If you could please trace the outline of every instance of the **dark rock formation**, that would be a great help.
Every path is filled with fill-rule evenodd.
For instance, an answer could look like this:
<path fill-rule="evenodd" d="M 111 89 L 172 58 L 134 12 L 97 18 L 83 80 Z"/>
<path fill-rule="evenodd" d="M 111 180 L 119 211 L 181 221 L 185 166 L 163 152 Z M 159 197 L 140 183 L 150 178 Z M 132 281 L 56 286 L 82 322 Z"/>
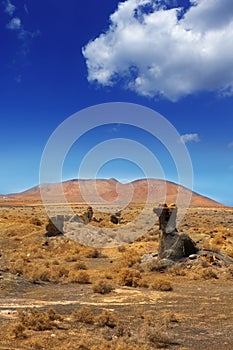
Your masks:
<path fill-rule="evenodd" d="M 183 233 L 178 233 L 176 226 L 177 209 L 176 205 L 172 205 L 168 206 L 164 204 L 152 210 L 159 216 L 159 222 L 161 233 L 159 249 L 158 254 L 159 259 L 168 259 L 176 262 L 193 254 L 196 254 L 199 250 L 196 244 L 187 234 Z"/>
<path fill-rule="evenodd" d="M 46 226 L 46 231 L 45 236 L 48 237 L 54 237 L 59 235 L 63 235 L 64 221 L 64 217 L 63 215 L 59 215 L 55 217 L 53 217 L 51 218 Z"/>
<path fill-rule="evenodd" d="M 84 224 L 87 224 L 91 222 L 93 215 L 93 210 L 91 206 L 90 205 L 87 209 L 87 210 L 84 214 L 83 212 L 82 218 L 84 222 Z"/>
<path fill-rule="evenodd" d="M 114 224 L 119 224 L 120 220 L 120 218 L 115 215 L 111 215 L 110 217 L 110 221 Z"/>
<path fill-rule="evenodd" d="M 76 214 L 68 221 L 73 222 L 84 224 L 86 225 L 90 223 L 93 217 L 93 211 L 92 207 L 89 206 L 85 212 L 82 212 L 84 213 L 80 215 Z"/>

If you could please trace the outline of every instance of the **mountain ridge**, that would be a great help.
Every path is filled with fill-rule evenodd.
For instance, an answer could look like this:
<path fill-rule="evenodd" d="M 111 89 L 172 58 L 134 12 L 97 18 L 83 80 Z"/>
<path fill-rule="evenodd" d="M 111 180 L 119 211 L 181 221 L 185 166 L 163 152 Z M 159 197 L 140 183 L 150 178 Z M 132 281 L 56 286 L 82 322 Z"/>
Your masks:
<path fill-rule="evenodd" d="M 19 205 L 42 204 L 41 195 L 41 191 L 50 198 L 51 202 L 58 203 L 59 201 L 58 188 L 63 187 L 64 194 L 68 202 L 73 203 L 87 204 L 102 202 L 113 204 L 120 202 L 135 203 L 146 203 L 147 199 L 150 204 L 157 204 L 163 202 L 172 203 L 176 202 L 178 193 L 184 196 L 191 196 L 190 206 L 195 207 L 223 207 L 224 205 L 212 199 L 192 191 L 184 186 L 173 182 L 160 179 L 150 178 L 139 179 L 126 183 L 122 183 L 116 179 L 111 178 L 109 179 L 74 179 L 66 180 L 60 183 L 54 183 L 40 184 L 24 191 L 23 192 L 0 196 L 0 205 L 8 204 Z"/>

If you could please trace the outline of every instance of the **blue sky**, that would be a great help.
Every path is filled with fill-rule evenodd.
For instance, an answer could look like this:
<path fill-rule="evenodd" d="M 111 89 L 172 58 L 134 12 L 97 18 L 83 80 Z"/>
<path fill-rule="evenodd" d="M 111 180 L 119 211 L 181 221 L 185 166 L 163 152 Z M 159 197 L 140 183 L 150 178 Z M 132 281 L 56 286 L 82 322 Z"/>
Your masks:
<path fill-rule="evenodd" d="M 126 0 L 122 2 L 114 0 L 87 0 L 83 2 L 75 0 L 64 1 L 46 0 L 37 1 L 1 0 L 0 5 L 0 102 L 1 124 L 0 153 L 1 164 L 0 181 L 0 193 L 11 193 L 23 190 L 38 184 L 40 161 L 45 144 L 52 133 L 66 118 L 84 108 L 97 104 L 109 102 L 127 102 L 141 104 L 160 113 L 171 122 L 180 134 L 190 153 L 194 171 L 194 190 L 228 205 L 233 205 L 233 115 L 233 0 L 181 0 L 160 1 L 146 0 Z M 105 140 L 117 137 L 127 137 L 145 145 L 159 158 L 167 180 L 177 181 L 174 167 L 169 159 L 149 136 L 127 127 L 116 128 L 112 125 L 91 132 L 79 140 L 79 146 L 73 146 L 64 166 L 64 179 L 76 177 L 80 162 L 90 148 Z M 132 180 L 143 176 L 143 171 L 135 164 L 122 160 L 114 160 L 101 168 L 98 177 L 115 177 L 121 180 Z"/>

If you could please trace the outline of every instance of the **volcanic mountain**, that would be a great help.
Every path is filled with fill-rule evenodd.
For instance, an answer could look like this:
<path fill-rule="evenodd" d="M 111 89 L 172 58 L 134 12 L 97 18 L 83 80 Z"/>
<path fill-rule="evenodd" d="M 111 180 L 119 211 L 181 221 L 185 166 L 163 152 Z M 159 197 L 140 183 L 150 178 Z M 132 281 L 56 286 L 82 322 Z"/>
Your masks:
<path fill-rule="evenodd" d="M 41 193 L 42 193 L 44 202 L 58 204 L 64 202 L 64 198 L 60 197 L 63 192 L 67 202 L 72 203 L 87 204 L 89 205 L 98 203 L 108 205 L 122 203 L 130 203 L 143 204 L 147 202 L 152 204 L 167 203 L 181 203 L 190 197 L 190 205 L 196 207 L 219 207 L 223 205 L 209 198 L 193 192 L 185 187 L 169 181 L 154 179 L 142 179 L 124 184 L 114 179 L 98 179 L 96 180 L 69 180 L 61 183 L 49 184 L 43 184 L 32 188 L 20 193 L 0 196 L 0 205 L 31 205 L 42 204 Z"/>

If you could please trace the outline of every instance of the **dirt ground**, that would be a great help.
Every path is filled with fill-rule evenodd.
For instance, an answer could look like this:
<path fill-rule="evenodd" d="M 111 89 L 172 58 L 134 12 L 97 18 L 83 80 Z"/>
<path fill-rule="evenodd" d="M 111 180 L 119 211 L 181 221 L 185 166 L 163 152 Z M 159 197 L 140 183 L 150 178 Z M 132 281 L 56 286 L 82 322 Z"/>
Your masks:
<path fill-rule="evenodd" d="M 147 231 L 141 222 L 141 235 L 133 242 L 110 248 L 87 247 L 71 239 L 67 235 L 48 238 L 44 236 L 47 219 L 47 215 L 41 206 L 0 207 L 0 349 L 63 349 L 96 350 L 108 349 L 112 350 L 151 349 L 233 349 L 233 307 L 232 303 L 233 285 L 233 265 L 227 264 L 215 256 L 205 255 L 193 260 L 187 260 L 164 271 L 160 269 L 153 255 L 158 250 L 159 234 L 157 222 Z M 179 228 L 197 242 L 201 249 L 209 250 L 233 259 L 233 208 L 190 208 Z M 121 214 L 123 226 L 134 219 L 141 211 L 140 205 L 126 208 Z M 101 213 L 94 213 L 97 219 L 93 224 L 97 229 L 115 228 L 109 221 L 109 215 Z M 84 209 L 77 206 L 77 211 Z M 101 214 L 103 220 L 99 221 Z"/>

